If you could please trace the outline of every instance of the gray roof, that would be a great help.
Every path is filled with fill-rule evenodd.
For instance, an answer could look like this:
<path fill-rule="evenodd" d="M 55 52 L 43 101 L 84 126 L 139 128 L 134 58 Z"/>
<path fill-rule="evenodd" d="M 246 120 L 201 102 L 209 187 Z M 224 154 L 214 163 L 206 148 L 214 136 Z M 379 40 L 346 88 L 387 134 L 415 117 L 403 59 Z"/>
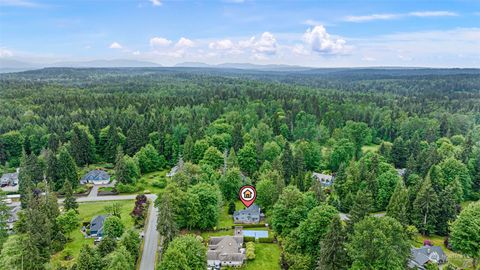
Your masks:
<path fill-rule="evenodd" d="M 100 170 L 96 169 L 98 170 L 93 170 L 89 172 L 82 177 L 81 181 L 93 181 L 91 182 L 100 181 L 110 180 L 110 175 L 106 172 L 102 170 Z"/>
<path fill-rule="evenodd" d="M 418 268 L 422 269 L 425 264 L 429 262 L 440 264 L 447 262 L 447 257 L 443 250 L 440 246 L 423 246 L 419 248 L 411 248 L 411 258 L 409 262 L 409 267 L 412 268 L 418 267 Z"/>
<path fill-rule="evenodd" d="M 405 175 L 406 171 L 406 169 L 404 168 L 397 168 L 396 170 L 399 176 L 403 177 Z"/>
<path fill-rule="evenodd" d="M 320 182 L 322 186 L 331 186 L 333 183 L 335 177 L 333 175 L 320 173 L 314 172 L 313 171 L 312 176 L 315 178 Z"/>
<path fill-rule="evenodd" d="M 106 218 L 106 216 L 102 215 L 97 215 L 99 216 L 95 216 L 91 221 L 90 226 L 90 231 L 93 231 L 98 233 L 96 234 L 103 232 L 103 225 Z"/>
<path fill-rule="evenodd" d="M 18 170 L 17 172 L 11 173 L 7 173 L 3 174 L 1 178 L 0 179 L 0 184 L 9 184 L 18 183 L 18 174 L 19 176 Z"/>
<path fill-rule="evenodd" d="M 210 260 L 230 261 L 239 262 L 243 262 L 245 259 L 245 255 L 240 250 L 243 244 L 243 236 L 224 236 L 220 237 L 211 237 L 209 243 L 207 254 L 207 259 Z"/>
<path fill-rule="evenodd" d="M 254 204 L 251 205 L 251 206 L 243 210 L 239 210 L 234 212 L 233 216 L 239 216 L 258 215 L 259 217 L 260 213 L 260 208 L 258 205 Z"/>
<path fill-rule="evenodd" d="M 21 209 L 21 207 L 19 206 L 15 206 L 10 208 L 10 214 L 6 222 L 10 224 L 16 222 L 18 219 L 18 213 Z"/>

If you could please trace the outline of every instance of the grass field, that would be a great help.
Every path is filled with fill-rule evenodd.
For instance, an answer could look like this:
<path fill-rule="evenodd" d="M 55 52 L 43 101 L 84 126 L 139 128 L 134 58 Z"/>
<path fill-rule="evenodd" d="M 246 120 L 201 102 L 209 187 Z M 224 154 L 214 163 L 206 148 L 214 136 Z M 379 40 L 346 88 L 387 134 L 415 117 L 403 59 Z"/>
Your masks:
<path fill-rule="evenodd" d="M 221 212 L 219 217 L 218 228 L 225 228 L 230 227 L 234 225 L 233 220 L 233 216 L 228 214 L 228 202 L 226 202 L 226 206 L 225 204 L 221 209 Z M 245 209 L 245 207 L 241 201 L 237 200 L 235 203 L 236 207 L 236 210 L 240 210 Z"/>
<path fill-rule="evenodd" d="M 280 266 L 280 255 L 281 253 L 280 248 L 277 244 L 273 243 L 255 243 L 255 251 L 256 259 L 249 261 L 247 261 L 246 265 L 239 269 L 246 270 L 256 270 L 260 269 L 265 270 L 277 270 L 281 269 Z"/>
<path fill-rule="evenodd" d="M 82 203 L 79 204 L 79 215 L 81 221 L 90 221 L 94 216 L 107 213 L 104 209 L 107 206 L 115 202 L 119 204 L 121 209 L 121 219 L 126 229 L 131 229 L 134 225 L 133 219 L 131 218 L 130 213 L 134 206 L 134 200 L 126 200 L 124 201 L 114 201 L 102 202 Z M 71 240 L 65 246 L 64 250 L 52 256 L 51 262 L 55 269 L 56 266 L 63 266 L 70 267 L 74 263 L 80 252 L 80 250 L 85 243 L 92 245 L 94 240 L 91 238 L 85 238 L 81 232 L 81 224 L 70 236 Z M 66 250 L 70 250 L 73 256 L 73 259 L 68 261 L 63 261 L 63 255 Z"/>
<path fill-rule="evenodd" d="M 159 171 L 145 174 L 141 176 L 141 177 L 137 182 L 137 188 L 139 192 L 146 193 L 157 194 L 163 188 L 153 186 L 153 182 L 162 178 L 166 179 L 166 174 L 167 174 L 169 170 L 162 170 L 164 171 Z"/>
<path fill-rule="evenodd" d="M 471 259 L 469 259 L 465 257 L 446 248 L 444 244 L 444 237 L 440 236 L 433 235 L 431 236 L 423 236 L 419 234 L 414 244 L 417 248 L 423 245 L 423 241 L 426 240 L 430 240 L 433 245 L 437 246 L 441 246 L 448 258 L 448 261 L 454 265 L 462 269 L 469 269 L 473 270 L 473 268 L 471 264 Z"/>
<path fill-rule="evenodd" d="M 362 147 L 362 151 L 363 153 L 372 152 L 377 152 L 380 147 L 380 145 L 376 145 L 375 144 L 371 145 L 366 145 Z"/>

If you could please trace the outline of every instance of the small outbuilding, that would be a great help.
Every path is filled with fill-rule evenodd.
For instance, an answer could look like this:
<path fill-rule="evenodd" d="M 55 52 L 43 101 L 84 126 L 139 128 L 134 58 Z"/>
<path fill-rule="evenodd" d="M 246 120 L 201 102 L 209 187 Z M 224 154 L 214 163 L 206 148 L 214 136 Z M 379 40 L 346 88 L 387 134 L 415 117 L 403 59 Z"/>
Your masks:
<path fill-rule="evenodd" d="M 81 184 L 85 184 L 90 183 L 96 185 L 104 185 L 109 183 L 110 181 L 110 176 L 106 171 L 97 169 L 98 170 L 93 170 L 89 172 L 82 177 L 80 181 Z"/>

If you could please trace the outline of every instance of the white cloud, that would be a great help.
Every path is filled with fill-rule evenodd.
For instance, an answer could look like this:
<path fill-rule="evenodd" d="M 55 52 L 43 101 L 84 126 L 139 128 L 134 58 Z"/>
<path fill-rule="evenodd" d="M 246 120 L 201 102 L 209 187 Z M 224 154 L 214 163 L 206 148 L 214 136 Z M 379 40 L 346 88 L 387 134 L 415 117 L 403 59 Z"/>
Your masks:
<path fill-rule="evenodd" d="M 160 0 L 149 0 L 152 4 L 154 6 L 161 6 L 162 4 Z"/>
<path fill-rule="evenodd" d="M 352 22 L 364 22 L 376 20 L 387 20 L 399 18 L 402 15 L 398 14 L 370 14 L 372 15 L 354 16 L 348 16 L 344 18 L 345 21 Z"/>
<path fill-rule="evenodd" d="M 390 20 L 402 18 L 407 17 L 447 17 L 458 16 L 458 14 L 454 12 L 448 11 L 413 11 L 415 12 L 391 14 L 393 13 L 377 14 L 373 14 L 358 16 L 348 16 L 344 18 L 344 21 L 350 22 L 354 22 L 358 23 L 379 20 Z"/>
<path fill-rule="evenodd" d="M 271 55 L 275 54 L 277 50 L 277 41 L 273 34 L 269 32 L 264 32 L 261 36 L 259 40 L 251 40 L 253 41 L 252 46 L 254 52 L 258 54 Z"/>
<path fill-rule="evenodd" d="M 182 48 L 194 47 L 195 45 L 195 43 L 191 40 L 187 38 L 183 37 L 181 37 L 175 45 L 175 47 Z"/>
<path fill-rule="evenodd" d="M 304 41 L 309 48 L 313 51 L 320 54 L 332 54 L 343 53 L 346 48 L 346 40 L 338 38 L 336 39 L 332 37 L 327 32 L 324 26 L 319 25 L 307 30 L 303 37 Z"/>
<path fill-rule="evenodd" d="M 172 41 L 165 38 L 159 37 L 155 37 L 150 39 L 150 45 L 153 47 L 165 47 L 169 46 L 172 42 Z"/>
<path fill-rule="evenodd" d="M 39 4 L 31 1 L 23 0 L 0 0 L 0 6 L 7 6 L 22 7 L 31 8 L 38 7 L 42 6 Z"/>
<path fill-rule="evenodd" d="M 234 48 L 235 46 L 235 45 L 232 41 L 228 39 L 223 39 L 225 40 L 221 40 L 212 42 L 209 43 L 209 47 L 210 49 L 221 50 L 230 50 Z"/>
<path fill-rule="evenodd" d="M 13 56 L 13 52 L 9 50 L 4 48 L 0 48 L 0 58 L 11 57 Z"/>
<path fill-rule="evenodd" d="M 114 49 L 122 49 L 122 45 L 117 42 L 113 42 L 109 47 L 109 48 Z"/>
<path fill-rule="evenodd" d="M 136 50 L 138 51 L 134 51 L 132 54 L 136 56 L 140 55 L 140 51 Z"/>
<path fill-rule="evenodd" d="M 458 16 L 458 14 L 454 12 L 446 11 L 422 11 L 420 12 L 412 12 L 408 13 L 409 16 L 420 17 L 443 17 L 454 16 Z"/>

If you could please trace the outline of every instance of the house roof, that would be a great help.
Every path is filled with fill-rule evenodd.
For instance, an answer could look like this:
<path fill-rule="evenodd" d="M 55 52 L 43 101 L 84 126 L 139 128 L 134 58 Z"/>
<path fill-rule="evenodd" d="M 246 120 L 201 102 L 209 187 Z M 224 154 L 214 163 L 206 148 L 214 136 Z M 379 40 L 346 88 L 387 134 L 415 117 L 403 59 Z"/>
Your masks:
<path fill-rule="evenodd" d="M 312 176 L 315 178 L 319 181 L 320 181 L 321 184 L 325 186 L 329 186 L 332 185 L 333 182 L 335 177 L 332 175 L 320 173 L 314 172 L 313 171 Z"/>
<path fill-rule="evenodd" d="M 405 175 L 406 171 L 406 169 L 404 168 L 397 168 L 396 170 L 399 176 L 403 177 Z"/>
<path fill-rule="evenodd" d="M 7 173 L 3 174 L 1 178 L 0 179 L 0 183 L 14 182 L 18 182 L 18 177 L 19 173 L 17 172 L 13 172 L 15 173 Z"/>
<path fill-rule="evenodd" d="M 97 215 L 99 216 L 95 216 L 91 221 L 90 226 L 90 231 L 92 231 L 99 232 L 103 230 L 103 225 L 106 218 L 106 216 L 102 215 Z"/>
<path fill-rule="evenodd" d="M 235 211 L 233 215 L 235 216 L 252 215 L 260 215 L 260 208 L 258 205 L 254 204 L 251 205 L 251 206 L 243 210 Z"/>
<path fill-rule="evenodd" d="M 207 254 L 207 259 L 209 260 L 232 261 L 236 261 L 241 262 L 245 259 L 245 255 L 240 250 L 243 244 L 243 236 L 224 236 L 220 237 L 211 237 L 209 243 Z"/>
<path fill-rule="evenodd" d="M 411 251 L 411 260 L 409 264 L 412 268 L 416 266 L 422 266 L 426 264 L 427 262 L 431 261 L 435 263 L 439 263 L 447 261 L 447 257 L 443 250 L 440 246 L 422 246 L 424 247 L 416 248 L 412 248 Z"/>
<path fill-rule="evenodd" d="M 7 220 L 7 223 L 13 223 L 17 221 L 18 219 L 18 213 L 21 209 L 21 207 L 19 206 L 15 206 L 10 208 L 10 214 Z"/>
<path fill-rule="evenodd" d="M 84 175 L 81 180 L 84 181 L 103 181 L 108 180 L 110 179 L 110 175 L 106 172 L 102 170 L 100 170 L 96 169 L 98 170 L 93 170 Z"/>

